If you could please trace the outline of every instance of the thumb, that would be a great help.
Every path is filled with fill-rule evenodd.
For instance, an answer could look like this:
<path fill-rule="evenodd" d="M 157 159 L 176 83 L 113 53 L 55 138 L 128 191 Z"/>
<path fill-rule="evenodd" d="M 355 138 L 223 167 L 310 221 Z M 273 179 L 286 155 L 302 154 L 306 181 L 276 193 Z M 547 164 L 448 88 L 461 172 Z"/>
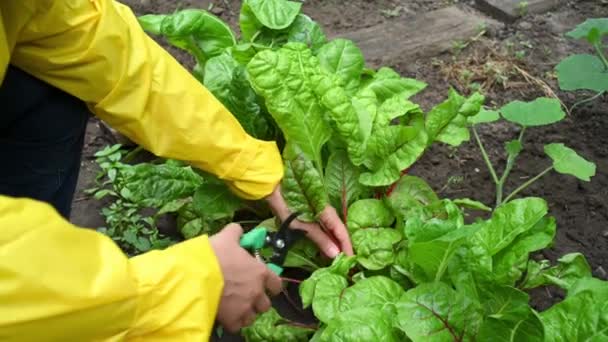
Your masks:
<path fill-rule="evenodd" d="M 222 230 L 222 234 L 224 234 L 228 240 L 231 240 L 239 242 L 240 239 L 243 234 L 243 229 L 240 225 L 235 223 L 232 223 L 228 225 Z"/>
<path fill-rule="evenodd" d="M 307 237 L 314 242 L 325 255 L 330 258 L 335 258 L 340 252 L 339 248 L 327 234 L 320 229 L 307 229 Z"/>

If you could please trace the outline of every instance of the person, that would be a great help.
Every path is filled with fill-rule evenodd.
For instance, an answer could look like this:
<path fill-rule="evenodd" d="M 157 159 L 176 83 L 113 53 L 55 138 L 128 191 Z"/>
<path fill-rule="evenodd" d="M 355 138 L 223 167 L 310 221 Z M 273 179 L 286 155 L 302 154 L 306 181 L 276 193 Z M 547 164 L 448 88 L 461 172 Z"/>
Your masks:
<path fill-rule="evenodd" d="M 77 181 L 84 133 L 90 112 L 146 149 L 160 156 L 185 161 L 224 180 L 234 193 L 247 200 L 265 200 L 280 219 L 291 214 L 281 194 L 280 183 L 283 173 L 281 156 L 275 143 L 257 140 L 248 135 L 230 113 L 172 57 L 143 32 L 131 10 L 124 5 L 108 0 L 8 0 L 0 2 L 0 154 L 3 161 L 0 170 L 0 341 L 46 341 L 165 340 L 196 341 L 208 339 L 216 320 L 231 332 L 250 325 L 258 314 L 270 308 L 270 297 L 280 292 L 281 280 L 239 245 L 242 228 L 232 223 L 214 236 L 201 236 L 170 247 L 129 258 L 107 237 L 90 229 L 79 229 L 69 222 L 70 208 Z M 345 227 L 332 207 L 327 206 L 316 223 L 297 222 L 297 228 L 306 230 L 308 235 L 329 258 L 341 253 L 352 254 L 352 247 Z"/>

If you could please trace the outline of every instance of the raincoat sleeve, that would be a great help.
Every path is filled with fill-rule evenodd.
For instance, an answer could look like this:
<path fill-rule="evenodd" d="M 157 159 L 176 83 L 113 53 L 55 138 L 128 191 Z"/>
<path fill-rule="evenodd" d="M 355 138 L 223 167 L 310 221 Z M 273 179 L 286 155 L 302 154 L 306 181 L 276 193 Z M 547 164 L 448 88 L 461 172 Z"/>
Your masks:
<path fill-rule="evenodd" d="M 92 230 L 77 229 L 61 218 L 51 206 L 37 201 L 0 196 L 0 341 L 206 341 L 210 337 L 223 284 L 218 264 L 207 237 L 201 236 L 173 246 L 165 250 L 150 252 L 128 259 L 110 239 Z"/>
<path fill-rule="evenodd" d="M 260 199 L 270 194 L 283 176 L 283 166 L 276 143 L 257 140 L 247 134 L 237 120 L 213 95 L 170 55 L 145 34 L 131 10 L 119 3 L 108 0 L 22 0 L 12 7 L 33 12 L 30 21 L 23 27 L 13 51 L 12 62 L 33 75 L 87 102 L 94 113 L 113 127 L 156 155 L 185 161 L 224 180 L 235 193 L 244 199 Z"/>

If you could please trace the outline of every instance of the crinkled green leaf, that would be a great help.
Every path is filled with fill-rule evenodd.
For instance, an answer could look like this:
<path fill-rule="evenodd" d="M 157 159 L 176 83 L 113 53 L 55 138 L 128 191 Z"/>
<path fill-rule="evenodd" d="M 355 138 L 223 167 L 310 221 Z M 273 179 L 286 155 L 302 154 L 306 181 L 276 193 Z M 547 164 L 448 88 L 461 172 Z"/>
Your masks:
<path fill-rule="evenodd" d="M 124 171 L 124 185 L 121 190 L 121 195 L 133 202 L 145 207 L 160 207 L 167 203 L 180 198 L 192 195 L 197 188 L 204 183 L 203 178 L 193 171 L 191 167 L 178 166 L 168 163 L 158 165 L 146 163 L 142 163 L 129 168 Z"/>
<path fill-rule="evenodd" d="M 583 38 L 588 39 L 591 34 L 593 30 L 597 30 L 600 37 L 608 34 L 608 18 L 589 18 L 584 22 L 580 24 L 574 29 L 566 33 L 566 35 L 572 38 L 579 39 Z"/>
<path fill-rule="evenodd" d="M 608 70 L 600 58 L 594 55 L 584 54 L 578 54 L 567 57 L 557 65 L 556 69 L 560 88 L 565 91 L 584 90 L 591 90 L 597 92 L 608 91 Z"/>
<path fill-rule="evenodd" d="M 281 317 L 275 309 L 271 308 L 270 310 L 258 316 L 252 325 L 242 329 L 241 333 L 247 342 L 282 342 L 286 341 L 301 342 L 308 341 L 310 336 L 314 334 L 314 329 L 302 327 L 297 325 L 291 324 L 291 322 Z"/>
<path fill-rule="evenodd" d="M 550 284 L 558 286 L 566 290 L 570 289 L 574 283 L 581 279 L 585 278 L 592 277 L 591 268 L 586 259 L 581 253 L 569 253 L 558 259 L 556 266 L 550 267 L 549 261 L 546 260 L 539 263 L 531 260 L 528 265 L 526 278 L 521 288 L 526 289 L 530 289 Z"/>
<path fill-rule="evenodd" d="M 319 24 L 306 15 L 299 13 L 294 22 L 289 26 L 287 34 L 287 40 L 290 42 L 298 42 L 306 44 L 312 51 L 315 55 L 319 49 L 327 42 L 326 36 Z"/>
<path fill-rule="evenodd" d="M 415 163 L 426 149 L 428 140 L 428 136 L 424 128 L 424 121 L 421 115 L 417 115 L 411 119 L 410 124 L 414 132 L 417 132 L 416 136 L 410 140 L 406 139 L 411 130 L 397 130 L 397 135 L 386 135 L 388 143 L 384 141 L 379 137 L 374 140 L 374 142 L 370 141 L 368 149 L 377 155 L 381 154 L 386 156 L 380 159 L 374 158 L 369 158 L 374 162 L 367 165 L 372 171 L 361 174 L 360 179 L 361 183 L 368 186 L 387 186 L 397 181 L 401 177 L 401 172 Z M 382 147 L 373 146 L 375 143 L 380 144 L 385 144 L 391 148 L 390 152 L 377 153 L 383 151 Z M 396 133 L 390 130 L 382 131 L 377 132 Z M 395 142 L 402 142 L 402 144 L 395 144 Z"/>
<path fill-rule="evenodd" d="M 154 15 L 147 15 L 139 17 L 139 21 L 143 28 L 151 33 L 164 36 L 173 45 L 189 52 L 196 57 L 200 64 L 212 57 L 217 56 L 224 52 L 226 49 L 235 45 L 236 41 L 234 34 L 228 25 L 220 19 L 204 10 L 196 9 L 184 9 L 168 15 L 161 15 L 161 17 Z"/>
<path fill-rule="evenodd" d="M 340 296 L 339 308 L 341 312 L 346 312 L 350 310 L 361 308 L 369 308 L 381 310 L 392 315 L 396 314 L 396 304 L 405 292 L 399 284 L 389 278 L 382 276 L 373 276 L 360 280 L 352 286 L 347 288 Z"/>
<path fill-rule="evenodd" d="M 487 110 L 482 108 L 476 115 L 468 117 L 467 120 L 469 124 L 474 124 L 489 123 L 497 121 L 500 119 L 500 115 L 498 111 L 491 110 Z"/>
<path fill-rule="evenodd" d="M 542 320 L 545 326 L 546 337 L 546 341 L 603 341 L 608 340 L 608 283 L 594 278 L 585 278 L 578 281 L 576 285 L 582 288 L 577 292 L 570 292 L 565 300 L 553 306 L 540 314 Z"/>
<path fill-rule="evenodd" d="M 508 246 L 521 234 L 531 229 L 547 214 L 548 210 L 546 201 L 540 198 L 529 197 L 529 198 L 517 199 L 502 205 L 495 210 L 490 220 L 476 224 L 481 225 L 481 229 L 475 234 L 474 238 L 475 242 L 486 250 L 493 256 Z"/>
<path fill-rule="evenodd" d="M 329 117 L 332 121 L 338 136 L 348 149 L 349 157 L 356 166 L 361 165 L 363 161 L 365 138 L 364 127 L 368 121 L 362 120 L 360 122 L 359 114 L 354 107 L 351 96 L 347 93 L 345 89 L 339 85 L 337 80 L 325 74 L 318 73 L 316 77 L 311 78 L 312 82 L 312 87 L 323 105 L 328 111 Z"/>
<path fill-rule="evenodd" d="M 476 115 L 480 110 L 485 98 L 478 93 L 475 93 L 468 98 L 464 98 L 451 88 L 449 93 L 449 97 L 446 101 L 436 106 L 427 114 L 426 119 L 425 126 L 429 136 L 429 144 L 436 140 L 453 146 L 457 146 L 470 139 L 467 117 Z"/>
<path fill-rule="evenodd" d="M 481 309 L 479 303 L 475 302 L 441 282 L 434 282 L 420 285 L 406 292 L 398 304 L 398 312 L 396 326 L 405 332 L 412 341 L 465 341 L 474 340 L 482 320 Z"/>
<path fill-rule="evenodd" d="M 289 43 L 277 51 L 266 50 L 259 53 L 252 59 L 247 68 L 252 84 L 257 93 L 264 97 L 268 110 L 279 126 L 288 142 L 297 145 L 308 159 L 319 163 L 321 159 L 320 154 L 321 147 L 327 142 L 331 135 L 331 129 L 323 117 L 323 108 L 316 99 L 309 83 L 310 76 L 319 72 L 318 62 L 307 47 L 300 43 Z"/>
<path fill-rule="evenodd" d="M 480 227 L 474 226 L 469 226 L 459 227 L 458 222 L 433 219 L 423 222 L 416 217 L 407 221 L 405 229 L 408 240 L 408 252 L 410 256 L 410 260 L 422 268 L 429 279 L 440 280 L 447 269 L 451 258 L 455 252 L 469 237 L 477 232 Z"/>
<path fill-rule="evenodd" d="M 363 138 L 363 141 L 367 141 L 372 133 L 372 129 L 378 112 L 377 103 L 378 105 L 377 97 L 373 91 L 366 89 L 362 89 L 351 98 L 351 102 L 357 114 L 359 122 L 359 126 L 361 130 Z"/>
<path fill-rule="evenodd" d="M 456 199 L 452 200 L 453 203 L 461 207 L 467 208 L 470 209 L 486 211 L 492 211 L 492 209 L 486 205 L 484 203 L 467 198 L 459 198 L 461 199 Z"/>
<path fill-rule="evenodd" d="M 554 143 L 545 145 L 544 149 L 546 154 L 553 160 L 554 169 L 559 173 L 572 175 L 581 180 L 586 181 L 590 181 L 590 178 L 594 176 L 596 172 L 596 165 L 593 163 L 588 161 L 579 155 L 573 150 L 560 143 Z"/>
<path fill-rule="evenodd" d="M 229 190 L 227 186 L 223 184 L 219 185 L 213 184 L 203 184 L 195 191 L 193 199 L 193 207 L 196 213 L 207 220 L 214 220 L 224 218 L 232 218 L 235 211 L 239 209 L 242 205 L 242 204 L 239 198 Z"/>
<path fill-rule="evenodd" d="M 516 321 L 506 321 L 493 318 L 486 318 L 483 323 L 479 331 L 478 340 L 483 341 L 508 342 L 518 342 L 522 341 L 531 342 L 541 342 L 545 341 L 544 325 L 537 314 L 529 310 L 530 313 Z"/>
<path fill-rule="evenodd" d="M 321 47 L 317 55 L 319 59 L 321 67 L 326 71 L 336 75 L 340 81 L 340 84 L 347 89 L 353 89 L 357 87 L 362 73 L 365 61 L 361 51 L 352 41 L 338 38 L 331 41 Z"/>
<path fill-rule="evenodd" d="M 539 126 L 552 124 L 561 120 L 565 117 L 565 113 L 562 109 L 561 104 L 558 99 L 540 97 L 530 102 L 513 101 L 504 106 L 500 110 L 501 114 L 506 120 L 525 126 Z"/>
<path fill-rule="evenodd" d="M 351 233 L 361 229 L 372 228 L 391 227 L 391 226 L 395 219 L 391 212 L 381 200 L 373 199 L 363 199 L 355 202 L 349 207 L 348 212 L 347 224 L 348 228 Z"/>
<path fill-rule="evenodd" d="M 339 313 L 339 308 L 341 295 L 348 286 L 348 282 L 345 277 L 331 273 L 328 273 L 321 277 L 316 284 L 314 296 L 312 302 L 312 308 L 316 318 L 317 318 L 322 322 L 327 323 Z"/>
<path fill-rule="evenodd" d="M 381 127 L 386 126 L 390 124 L 392 120 L 408 115 L 410 113 L 422 113 L 419 105 L 412 102 L 406 99 L 400 95 L 396 95 L 386 100 L 378 109 L 377 114 L 375 118 L 374 127 Z"/>
<path fill-rule="evenodd" d="M 404 219 L 410 217 L 412 211 L 418 210 L 432 203 L 439 201 L 438 197 L 425 180 L 415 176 L 405 175 L 397 182 L 392 192 L 388 198 L 388 204 L 394 212 Z"/>
<path fill-rule="evenodd" d="M 205 221 L 201 218 L 196 218 L 187 222 L 179 228 L 180 232 L 185 239 L 190 239 L 200 235 L 204 231 Z"/>
<path fill-rule="evenodd" d="M 400 95 L 406 99 L 416 94 L 426 88 L 427 84 L 418 80 L 409 78 L 404 78 L 392 69 L 388 67 L 382 67 L 369 79 L 362 83 L 362 88 L 370 89 L 375 92 L 380 103 L 396 95 Z"/>
<path fill-rule="evenodd" d="M 453 146 L 459 146 L 464 142 L 470 140 L 470 134 L 467 125 L 466 117 L 461 115 L 457 115 L 448 125 L 444 127 L 442 131 L 436 136 L 436 140 L 447 144 Z"/>
<path fill-rule="evenodd" d="M 420 133 L 416 128 L 410 126 L 390 125 L 376 128 L 369 140 L 367 146 L 368 146 L 365 164 L 372 168 L 376 165 L 380 164 L 393 153 L 397 153 L 401 148 L 416 139 Z"/>
<path fill-rule="evenodd" d="M 316 217 L 322 212 L 329 203 L 329 199 L 321 176 L 311 161 L 298 151 L 284 154 L 285 171 L 285 175 L 282 181 L 282 192 L 286 202 L 290 209 L 294 212 L 302 212 L 300 219 L 308 221 L 315 221 Z M 293 149 L 289 145 L 286 150 Z"/>
<path fill-rule="evenodd" d="M 393 329 L 393 317 L 385 313 L 381 310 L 363 307 L 351 311 L 345 312 L 337 316 L 329 322 L 318 340 L 321 342 L 352 342 L 371 341 L 394 342 L 401 341 L 398 332 Z"/>
<path fill-rule="evenodd" d="M 204 79 L 203 83 L 224 106 L 236 117 L 243 128 L 251 135 L 260 139 L 265 139 L 270 138 L 269 133 L 269 123 L 261 113 L 261 109 L 257 102 L 257 95 L 251 87 L 244 67 L 240 65 L 232 56 L 226 53 L 216 57 L 211 58 L 205 65 Z"/>
<path fill-rule="evenodd" d="M 400 232 L 391 228 L 371 228 L 369 229 L 360 229 L 354 232 L 351 237 L 354 249 L 357 256 L 357 261 L 365 268 L 371 270 L 380 270 L 392 264 L 394 260 L 398 243 L 402 240 L 402 236 Z"/>
<path fill-rule="evenodd" d="M 157 215 L 159 216 L 164 214 L 177 212 L 181 209 L 186 205 L 192 201 L 192 198 L 188 197 L 189 198 L 180 198 L 169 202 L 162 206 L 156 214 Z"/>
<path fill-rule="evenodd" d="M 274 30 L 278 30 L 286 28 L 291 25 L 300 11 L 302 4 L 298 2 L 279 0 L 246 0 L 246 2 L 256 19 L 264 26 Z"/>
<path fill-rule="evenodd" d="M 514 285 L 516 281 L 521 278 L 523 272 L 526 268 L 526 264 L 530 253 L 548 247 L 552 242 L 555 236 L 556 228 L 555 218 L 551 217 L 544 217 L 535 224 L 530 230 L 522 232 L 511 244 L 496 254 L 493 259 L 493 266 L 495 281 L 502 284 Z"/>
<path fill-rule="evenodd" d="M 317 292 L 317 286 L 320 280 L 329 274 L 345 277 L 353 266 L 356 264 L 356 257 L 352 256 L 347 256 L 343 254 L 339 254 L 332 262 L 330 266 L 316 270 L 312 273 L 310 277 L 303 281 L 300 285 L 299 292 L 304 308 L 308 307 L 312 304 Z"/>
<path fill-rule="evenodd" d="M 492 282 L 484 283 L 482 282 L 478 287 L 479 298 L 485 312 L 485 316 L 499 320 L 516 322 L 526 317 L 530 312 L 530 308 L 528 304 L 529 300 L 528 294 L 511 286 L 504 286 L 496 284 Z"/>
<path fill-rule="evenodd" d="M 345 151 L 341 150 L 336 150 L 329 157 L 325 170 L 325 182 L 330 201 L 334 207 L 341 213 L 345 213 L 351 204 L 358 199 L 366 190 L 364 186 L 360 184 L 358 180 L 359 176 L 359 169 L 353 165 Z"/>
<path fill-rule="evenodd" d="M 241 33 L 241 37 L 247 42 L 251 42 L 252 38 L 260 31 L 263 29 L 264 25 L 257 19 L 255 14 L 252 10 L 247 0 L 242 2 L 242 3 L 239 15 L 239 25 Z"/>

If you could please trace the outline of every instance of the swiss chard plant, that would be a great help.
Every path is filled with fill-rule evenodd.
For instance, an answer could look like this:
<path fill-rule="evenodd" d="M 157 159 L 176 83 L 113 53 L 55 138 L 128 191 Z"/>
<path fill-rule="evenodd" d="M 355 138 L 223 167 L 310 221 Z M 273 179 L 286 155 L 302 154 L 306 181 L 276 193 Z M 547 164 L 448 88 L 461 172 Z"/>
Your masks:
<path fill-rule="evenodd" d="M 528 185 L 552 170 L 587 180 L 595 174 L 595 166 L 562 144 L 549 143 L 544 150 L 552 161 L 543 172 L 504 197 L 504 184 L 524 144 L 524 132 L 536 126 L 554 123 L 564 118 L 558 102 L 543 98 L 527 103 L 515 101 L 495 111 L 483 109 L 484 97 L 477 92 L 466 98 L 451 88 L 445 100 L 426 111 L 411 99 L 427 85 L 420 81 L 403 77 L 390 68 L 369 69 L 356 43 L 343 39 L 328 40 L 319 25 L 301 12 L 301 3 L 281 0 L 244 0 L 240 11 L 240 38 L 222 21 L 204 10 L 190 9 L 166 15 L 148 15 L 138 18 L 146 31 L 166 38 L 168 42 L 189 52 L 197 61 L 193 73 L 234 114 L 249 133 L 259 138 L 278 141 L 286 167 L 282 188 L 290 209 L 302 212 L 304 220 L 314 220 L 328 203 L 337 208 L 348 228 L 356 256 L 341 255 L 329 263 L 319 259 L 316 247 L 308 241 L 300 242 L 288 255 L 285 266 L 310 270 L 310 276 L 300 284 L 299 291 L 304 307 L 311 308 L 319 323 L 312 327 L 282 318 L 274 308 L 261 316 L 241 333 L 247 341 L 514 341 L 601 340 L 608 338 L 608 283 L 592 277 L 588 261 L 579 253 L 566 254 L 555 262 L 531 260 L 531 254 L 553 245 L 557 224 L 544 199 L 536 197 L 515 198 Z M 100 155 L 100 163 L 110 183 L 98 191 L 165 212 L 177 212 L 185 223 L 181 229 L 186 237 L 208 232 L 233 217 L 235 211 L 245 204 L 234 199 L 223 184 L 176 161 L 166 161 L 159 164 L 124 165 L 119 158 Z M 407 172 L 433 143 L 457 146 L 470 139 L 472 131 L 497 185 L 497 200 L 494 209 L 469 198 L 441 199 L 426 181 Z M 498 178 L 476 130 L 478 125 L 502 119 L 521 125 L 520 137 L 506 145 L 508 158 L 505 172 Z M 540 313 L 530 306 L 529 290 L 545 286 L 558 286 L 567 292 L 565 300 Z M 473 210 L 487 213 L 470 223 L 465 220 L 467 212 Z M 269 217 L 263 224 L 272 228 L 274 219 Z"/>
<path fill-rule="evenodd" d="M 597 93 L 590 98 L 579 102 L 572 107 L 591 101 L 600 97 L 608 91 L 608 55 L 606 51 L 607 46 L 604 42 L 607 35 L 608 37 L 608 18 L 595 18 L 589 19 L 579 25 L 573 30 L 566 33 L 569 38 L 576 39 L 584 39 L 592 46 L 595 52 L 594 54 L 576 54 L 568 57 L 559 63 L 556 68 L 560 89 L 567 91 L 585 90 Z"/>

